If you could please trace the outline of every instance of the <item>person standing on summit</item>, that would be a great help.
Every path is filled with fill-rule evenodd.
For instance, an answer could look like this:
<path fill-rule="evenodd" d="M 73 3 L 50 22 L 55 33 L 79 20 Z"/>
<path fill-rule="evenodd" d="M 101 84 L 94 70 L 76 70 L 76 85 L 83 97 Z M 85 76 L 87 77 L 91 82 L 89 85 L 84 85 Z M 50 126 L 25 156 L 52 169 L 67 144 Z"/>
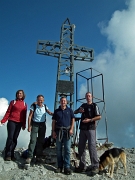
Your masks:
<path fill-rule="evenodd" d="M 72 109 L 67 106 L 67 101 L 66 97 L 61 97 L 60 100 L 60 104 L 59 108 L 55 110 L 52 119 L 53 119 L 52 124 L 52 136 L 55 140 L 56 138 L 57 155 L 57 159 L 58 167 L 55 171 L 55 173 L 61 173 L 63 170 L 64 167 L 64 172 L 66 175 L 70 175 L 72 172 L 70 168 L 70 155 L 71 141 L 71 137 L 73 134 L 74 123 L 75 119 L 74 114 L 72 110 Z M 64 156 L 62 153 L 62 148 L 64 144 Z"/>
<path fill-rule="evenodd" d="M 101 116 L 97 104 L 92 102 L 92 94 L 89 92 L 88 91 L 85 95 L 85 96 L 87 103 L 83 103 L 78 109 L 74 111 L 74 114 L 82 113 L 81 118 L 80 126 L 79 143 L 78 147 L 79 155 L 79 161 L 80 159 L 79 167 L 75 169 L 75 173 L 76 172 L 80 173 L 86 171 L 86 165 L 85 157 L 86 155 L 85 148 L 87 140 L 88 140 L 88 147 L 90 156 L 91 164 L 91 169 L 87 169 L 88 170 L 90 170 L 92 175 L 94 175 L 98 173 L 99 171 L 99 164 L 97 155 L 96 144 L 96 121 L 101 119 Z"/>
<path fill-rule="evenodd" d="M 16 99 L 11 101 L 7 110 L 2 120 L 0 120 L 0 124 L 4 124 L 8 119 L 7 128 L 7 137 L 5 151 L 5 157 L 4 157 L 6 161 L 10 161 L 13 160 L 14 162 L 15 158 L 14 155 L 14 151 L 16 147 L 17 143 L 17 139 L 19 135 L 21 129 L 21 127 L 24 131 L 26 127 L 26 121 L 27 105 L 24 101 L 25 97 L 25 94 L 23 90 L 18 90 L 16 93 Z"/>
<path fill-rule="evenodd" d="M 46 112 L 50 115 L 52 116 L 53 114 L 49 109 L 44 103 L 44 96 L 42 95 L 38 95 L 36 99 L 36 102 L 32 104 L 30 108 L 30 112 L 28 118 L 28 132 L 30 132 L 30 140 L 28 148 L 28 156 L 25 163 L 30 165 L 36 145 L 37 143 L 36 154 L 36 161 L 39 162 L 41 161 L 43 152 L 43 147 L 46 130 Z"/>

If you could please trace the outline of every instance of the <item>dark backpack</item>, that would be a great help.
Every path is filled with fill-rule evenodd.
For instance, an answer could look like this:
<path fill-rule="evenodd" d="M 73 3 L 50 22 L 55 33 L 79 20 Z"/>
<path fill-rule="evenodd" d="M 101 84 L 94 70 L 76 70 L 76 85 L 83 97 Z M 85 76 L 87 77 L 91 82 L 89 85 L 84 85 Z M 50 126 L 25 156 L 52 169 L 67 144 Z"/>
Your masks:
<path fill-rule="evenodd" d="M 34 113 L 36 109 L 36 104 L 34 102 L 31 106 L 35 107 L 34 108 L 32 120 L 34 117 Z M 46 103 L 45 105 L 44 103 L 45 111 L 47 111 L 46 107 Z M 45 114 L 45 123 L 46 121 L 46 112 Z"/>

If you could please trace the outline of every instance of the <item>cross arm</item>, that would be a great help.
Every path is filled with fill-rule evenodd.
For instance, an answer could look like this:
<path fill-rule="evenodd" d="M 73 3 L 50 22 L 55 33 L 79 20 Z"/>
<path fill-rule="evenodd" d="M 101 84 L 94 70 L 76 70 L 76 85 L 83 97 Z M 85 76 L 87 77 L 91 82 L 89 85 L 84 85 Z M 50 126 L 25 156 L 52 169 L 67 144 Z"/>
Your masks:
<path fill-rule="evenodd" d="M 90 48 L 87 48 L 83 46 L 80 46 L 72 44 L 68 44 L 68 47 L 66 43 L 66 45 L 62 42 L 56 42 L 45 40 L 41 40 L 43 41 L 38 41 L 37 48 L 37 54 L 40 54 L 50 56 L 56 57 L 58 58 L 61 53 L 61 57 L 65 59 L 69 59 L 71 55 L 72 56 L 74 57 L 74 60 L 87 61 L 91 61 L 89 62 L 93 61 L 94 57 L 94 50 Z"/>
<path fill-rule="evenodd" d="M 42 40 L 42 41 L 39 40 L 37 44 L 37 52 L 36 50 L 37 54 L 38 54 L 50 56 L 57 57 L 59 57 L 60 51 L 60 43 L 59 42 L 55 42 L 46 40 Z"/>
<path fill-rule="evenodd" d="M 74 60 L 87 61 L 88 61 L 92 62 L 94 59 L 94 50 L 93 49 L 82 46 L 74 45 Z"/>

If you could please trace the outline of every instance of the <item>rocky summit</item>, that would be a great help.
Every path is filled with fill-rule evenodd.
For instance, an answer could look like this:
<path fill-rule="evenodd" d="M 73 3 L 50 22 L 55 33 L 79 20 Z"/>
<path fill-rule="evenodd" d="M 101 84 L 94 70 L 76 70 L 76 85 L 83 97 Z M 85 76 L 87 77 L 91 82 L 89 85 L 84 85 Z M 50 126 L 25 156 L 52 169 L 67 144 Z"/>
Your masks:
<path fill-rule="evenodd" d="M 21 156 L 25 150 L 24 148 L 20 148 L 15 150 L 15 156 L 16 160 L 14 161 L 4 161 L 3 156 L 4 151 L 0 151 L 0 180 L 62 180 L 60 179 L 67 180 L 92 180 L 90 179 L 97 180 L 105 180 L 110 179 L 107 174 L 107 170 L 102 173 L 101 175 L 97 174 L 93 177 L 89 175 L 89 172 L 77 173 L 74 172 L 74 168 L 75 164 L 78 164 L 78 160 L 77 147 L 73 148 L 71 148 L 71 168 L 73 172 L 71 175 L 66 175 L 62 172 L 63 173 L 54 173 L 54 171 L 57 167 L 56 152 L 56 147 L 54 146 L 55 147 L 50 147 L 45 149 L 43 153 L 43 156 L 40 162 L 36 162 L 35 158 L 33 158 L 33 159 L 30 166 L 26 166 L 25 163 L 25 158 Z M 118 174 L 115 173 L 115 171 L 114 171 L 114 175 L 112 179 L 125 180 L 131 180 L 135 179 L 135 148 L 128 149 L 124 148 L 122 148 L 125 152 L 127 156 L 127 171 L 128 173 L 126 177 L 124 174 L 124 170 L 122 165 L 120 162 L 119 165 Z M 101 146 L 97 146 L 98 153 L 98 157 L 100 157 L 104 151 L 109 147 L 102 145 Z M 87 165 L 90 166 L 90 163 L 88 150 L 86 150 L 86 157 Z"/>

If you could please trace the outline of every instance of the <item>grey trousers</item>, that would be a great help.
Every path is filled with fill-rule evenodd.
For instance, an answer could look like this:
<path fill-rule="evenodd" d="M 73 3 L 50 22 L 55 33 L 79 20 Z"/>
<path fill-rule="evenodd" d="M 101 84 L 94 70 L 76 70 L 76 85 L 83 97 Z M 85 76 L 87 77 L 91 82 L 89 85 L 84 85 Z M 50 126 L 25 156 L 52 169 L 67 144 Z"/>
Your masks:
<path fill-rule="evenodd" d="M 36 156 L 37 158 L 41 156 L 42 156 L 43 148 L 44 140 L 45 136 L 46 128 L 45 122 L 41 123 L 43 122 L 39 123 L 33 122 L 32 124 L 32 128 L 30 136 L 30 142 L 28 148 L 28 157 L 31 158 L 33 157 L 33 154 L 36 147 Z"/>
<path fill-rule="evenodd" d="M 80 130 L 79 139 L 79 147 L 78 145 L 79 156 L 80 162 L 79 167 L 83 169 L 87 168 L 86 167 L 86 163 L 85 159 L 86 153 L 85 149 L 87 140 L 88 140 L 88 147 L 90 158 L 91 163 L 92 167 L 93 168 L 97 168 L 99 167 L 98 156 L 97 158 L 96 142 L 96 134 L 95 130 Z"/>

